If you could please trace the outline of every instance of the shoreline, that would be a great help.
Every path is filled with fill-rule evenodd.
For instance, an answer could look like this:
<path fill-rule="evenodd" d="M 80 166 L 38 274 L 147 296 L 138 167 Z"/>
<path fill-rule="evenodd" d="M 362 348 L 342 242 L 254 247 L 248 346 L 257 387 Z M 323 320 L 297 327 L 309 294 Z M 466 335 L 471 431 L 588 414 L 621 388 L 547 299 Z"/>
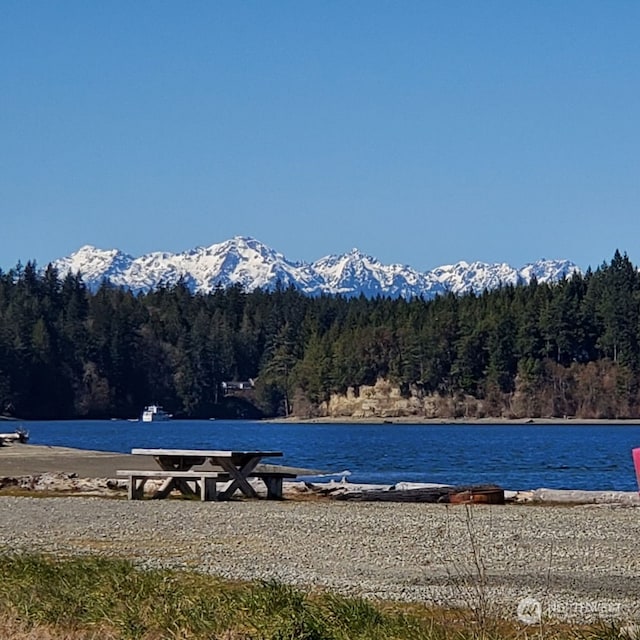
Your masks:
<path fill-rule="evenodd" d="M 234 422 L 258 422 L 271 424 L 411 424 L 428 426 L 433 425 L 494 425 L 517 426 L 542 425 L 565 425 L 640 426 L 640 418 L 582 418 L 571 416 L 563 417 L 524 417 L 520 418 L 490 417 L 477 418 L 469 417 L 454 418 L 438 417 L 427 417 L 415 415 L 397 416 L 335 416 L 301 417 L 297 416 L 262 418 L 247 420 L 233 418 L 225 419 L 221 418 L 215 420 Z M 57 422 L 59 419 L 43 419 L 33 420 L 4 416 L 0 416 L 0 422 L 15 423 L 30 423 Z M 104 418 L 96 421 L 101 422 L 130 422 L 133 420 L 121 418 Z M 176 422 L 191 421 L 211 421 L 211 418 L 182 418 L 172 420 Z M 70 418 L 61 421 L 68 422 L 81 422 L 94 421 L 81 418 Z"/>
<path fill-rule="evenodd" d="M 349 416 L 302 418 L 293 416 L 286 418 L 266 418 L 259 422 L 278 424 L 369 424 L 404 425 L 402 424 L 431 426 L 435 425 L 444 426 L 456 426 L 461 425 L 476 426 L 480 425 L 491 426 L 530 426 L 561 425 L 584 426 L 596 425 L 607 426 L 640 426 L 640 418 L 626 419 L 584 419 L 571 417 L 565 418 L 447 418 L 428 418 L 419 416 L 373 417 L 353 417 Z"/>
<path fill-rule="evenodd" d="M 41 489 L 65 491 L 69 489 L 86 491 L 109 486 L 122 488 L 122 481 L 117 480 L 116 469 L 133 468 L 155 470 L 157 466 L 154 460 L 147 456 L 135 456 L 131 454 L 88 450 L 66 447 L 15 443 L 0 448 L 0 491 L 4 483 L 10 489 L 13 480 L 20 479 L 19 485 L 25 488 L 31 487 L 36 493 Z M 502 487 L 515 503 L 528 502 L 538 504 L 610 504 L 640 506 L 640 492 L 634 491 L 571 488 L 557 489 L 538 485 L 519 490 Z M 352 483 L 345 479 L 338 481 L 335 474 L 312 469 L 287 466 L 282 468 L 301 477 L 288 483 L 291 490 L 299 495 L 305 486 L 318 497 L 332 493 L 354 493 L 390 489 L 422 489 L 437 486 L 455 486 L 451 485 L 435 485 L 431 483 L 406 481 L 376 485 L 372 484 Z"/>
<path fill-rule="evenodd" d="M 75 474 L 77 478 L 95 479 L 106 478 L 115 479 L 117 469 L 157 470 L 158 466 L 154 459 L 148 456 L 127 453 L 100 451 L 68 447 L 22 443 L 14 443 L 0 448 L 0 479 L 8 477 L 24 477 L 45 474 Z M 295 467 L 284 465 L 266 465 L 277 466 L 286 472 L 294 473 L 300 476 L 310 476 L 328 473 L 324 470 Z"/>

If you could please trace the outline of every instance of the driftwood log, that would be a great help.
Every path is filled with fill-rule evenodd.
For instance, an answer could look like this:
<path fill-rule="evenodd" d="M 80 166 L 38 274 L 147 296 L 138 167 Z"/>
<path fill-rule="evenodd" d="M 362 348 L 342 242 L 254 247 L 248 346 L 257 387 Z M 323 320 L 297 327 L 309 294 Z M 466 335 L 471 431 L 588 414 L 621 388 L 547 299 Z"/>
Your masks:
<path fill-rule="evenodd" d="M 407 489 L 401 490 L 394 489 L 336 493 L 328 496 L 337 500 L 363 502 L 396 502 L 474 504 L 504 504 L 504 489 L 495 485 L 474 485 L 470 486 L 426 488 Z"/>

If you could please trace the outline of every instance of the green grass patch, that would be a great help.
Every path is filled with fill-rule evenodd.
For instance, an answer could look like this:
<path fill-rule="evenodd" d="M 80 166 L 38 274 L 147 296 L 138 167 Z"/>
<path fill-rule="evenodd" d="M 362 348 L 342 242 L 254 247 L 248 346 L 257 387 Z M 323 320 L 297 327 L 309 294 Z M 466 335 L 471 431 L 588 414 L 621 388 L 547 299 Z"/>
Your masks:
<path fill-rule="evenodd" d="M 380 603 L 323 592 L 307 592 L 276 582 L 236 583 L 197 573 L 168 570 L 141 570 L 128 561 L 93 556 L 65 559 L 20 554 L 0 556 L 0 636 L 5 640 L 36 638 L 75 640 L 98 638 L 118 640 L 428 640 L 502 639 L 524 637 L 609 639 L 617 636 L 616 629 L 559 627 L 550 629 L 523 629 L 503 621 L 495 621 L 491 628 L 480 628 L 463 612 L 430 609 L 414 604 Z"/>

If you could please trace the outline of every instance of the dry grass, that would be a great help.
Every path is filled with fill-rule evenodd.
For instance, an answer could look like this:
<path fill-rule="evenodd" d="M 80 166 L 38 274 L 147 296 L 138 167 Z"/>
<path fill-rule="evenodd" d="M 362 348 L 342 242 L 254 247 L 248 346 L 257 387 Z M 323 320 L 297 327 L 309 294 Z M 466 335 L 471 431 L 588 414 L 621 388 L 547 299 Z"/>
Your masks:
<path fill-rule="evenodd" d="M 118 636 L 114 635 L 109 629 L 104 628 L 65 630 L 41 624 L 33 626 L 23 623 L 14 616 L 9 615 L 5 617 L 0 617 L 0 637 L 4 640 L 118 640 Z"/>
<path fill-rule="evenodd" d="M 160 570 L 142 571 L 128 561 L 91 557 L 57 559 L 28 555 L 0 556 L 0 639 L 5 640 L 238 640 L 513 640 L 526 637 L 548 640 L 608 640 L 618 636 L 614 628 L 556 626 L 524 627 L 516 623 L 487 617 L 481 620 L 464 610 L 430 608 L 416 604 L 373 602 L 357 598 L 348 598 L 325 592 L 306 592 L 276 582 L 243 583 L 227 581 L 193 572 Z"/>

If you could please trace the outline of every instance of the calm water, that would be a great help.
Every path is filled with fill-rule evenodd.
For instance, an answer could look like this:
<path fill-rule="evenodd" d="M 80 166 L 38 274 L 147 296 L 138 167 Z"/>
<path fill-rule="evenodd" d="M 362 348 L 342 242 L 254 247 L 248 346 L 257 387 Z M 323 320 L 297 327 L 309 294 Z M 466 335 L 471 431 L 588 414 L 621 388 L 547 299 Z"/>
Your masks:
<path fill-rule="evenodd" d="M 510 489 L 525 489 L 542 487 L 614 490 L 637 490 L 630 449 L 640 446 L 640 426 L 520 425 L 410 425 L 272 424 L 243 421 L 174 421 L 162 423 L 149 423 L 118 421 L 24 422 L 33 443 L 110 451 L 129 452 L 132 447 L 243 449 L 283 450 L 282 464 L 333 471 L 338 475 L 349 471 L 349 481 L 388 484 L 403 481 L 457 484 L 496 483 Z"/>

